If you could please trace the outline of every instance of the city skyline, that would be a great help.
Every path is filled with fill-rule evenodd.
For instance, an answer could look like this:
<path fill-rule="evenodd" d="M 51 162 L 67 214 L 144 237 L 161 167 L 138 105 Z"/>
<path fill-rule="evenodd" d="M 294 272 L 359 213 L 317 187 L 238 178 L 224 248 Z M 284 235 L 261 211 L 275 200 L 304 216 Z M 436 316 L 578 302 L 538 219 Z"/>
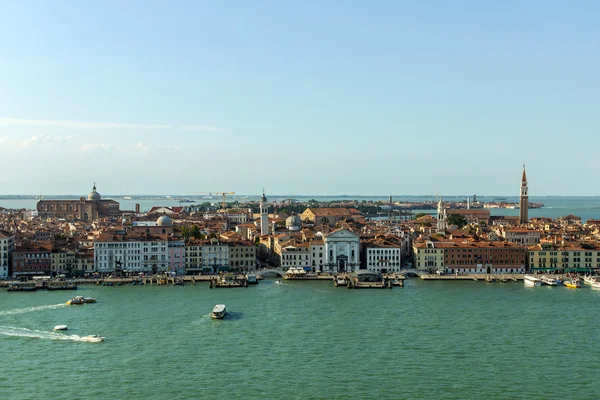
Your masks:
<path fill-rule="evenodd" d="M 0 29 L 0 92 L 9 95 L 0 96 L 0 154 L 9 173 L 0 174 L 0 195 L 87 193 L 96 180 L 99 192 L 113 195 L 174 194 L 188 195 L 200 191 L 268 192 L 285 194 L 386 196 L 391 193 L 460 195 L 475 193 L 518 196 L 522 163 L 526 163 L 531 197 L 554 195 L 598 196 L 600 191 L 591 183 L 600 170 L 600 157 L 585 151 L 600 145 L 598 106 L 600 56 L 595 50 L 600 34 L 595 20 L 600 4 L 562 4 L 533 1 L 522 4 L 482 4 L 475 2 L 402 4 L 385 0 L 368 5 L 333 2 L 214 4 L 182 1 L 172 5 L 112 2 L 48 4 L 28 1 L 1 3 L 0 11 L 6 18 Z"/>

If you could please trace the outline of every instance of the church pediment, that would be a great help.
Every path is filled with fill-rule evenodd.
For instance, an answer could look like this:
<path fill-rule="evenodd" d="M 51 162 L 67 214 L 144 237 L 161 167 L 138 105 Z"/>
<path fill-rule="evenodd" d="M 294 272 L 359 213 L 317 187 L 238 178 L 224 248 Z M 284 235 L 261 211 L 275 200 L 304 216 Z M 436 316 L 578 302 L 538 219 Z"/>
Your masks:
<path fill-rule="evenodd" d="M 359 236 L 353 232 L 346 229 L 338 229 L 326 235 L 325 237 L 330 240 L 334 239 L 358 240 Z"/>

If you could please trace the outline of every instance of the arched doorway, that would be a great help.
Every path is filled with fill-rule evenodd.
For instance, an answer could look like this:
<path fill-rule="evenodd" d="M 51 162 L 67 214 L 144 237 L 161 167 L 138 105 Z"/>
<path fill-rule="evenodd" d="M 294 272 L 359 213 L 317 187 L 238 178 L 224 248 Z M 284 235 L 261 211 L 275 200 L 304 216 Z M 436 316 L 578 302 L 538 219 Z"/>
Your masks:
<path fill-rule="evenodd" d="M 344 260 L 340 260 L 339 263 L 338 268 L 339 272 L 345 272 L 346 270 L 346 261 Z"/>

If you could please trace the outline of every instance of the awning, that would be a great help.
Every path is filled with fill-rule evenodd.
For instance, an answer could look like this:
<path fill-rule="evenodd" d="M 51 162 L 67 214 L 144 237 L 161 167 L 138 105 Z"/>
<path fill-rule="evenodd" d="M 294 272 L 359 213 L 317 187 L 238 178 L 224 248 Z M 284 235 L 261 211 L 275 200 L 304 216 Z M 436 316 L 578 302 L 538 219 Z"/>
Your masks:
<path fill-rule="evenodd" d="M 229 267 L 227 266 L 219 266 L 218 269 L 218 271 L 228 271 L 229 269 Z"/>

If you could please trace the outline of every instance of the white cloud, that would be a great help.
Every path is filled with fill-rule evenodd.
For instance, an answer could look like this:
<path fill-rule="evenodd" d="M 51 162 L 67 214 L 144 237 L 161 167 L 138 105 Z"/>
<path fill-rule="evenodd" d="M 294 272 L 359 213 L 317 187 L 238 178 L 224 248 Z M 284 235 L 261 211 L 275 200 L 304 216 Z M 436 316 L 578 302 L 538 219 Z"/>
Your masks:
<path fill-rule="evenodd" d="M 0 126 L 24 126 L 42 128 L 64 128 L 87 129 L 177 129 L 187 131 L 218 132 L 224 132 L 224 129 L 212 126 L 196 125 L 176 126 L 160 124 L 118 123 L 120 122 L 87 122 L 64 120 L 42 120 L 28 119 L 6 118 L 0 118 Z"/>
<path fill-rule="evenodd" d="M 143 151 L 145 152 L 150 150 L 153 146 L 152 144 L 147 144 L 143 142 L 138 142 L 135 147 L 138 150 Z"/>
<path fill-rule="evenodd" d="M 88 143 L 81 146 L 81 151 L 85 152 L 89 152 L 97 150 L 106 150 L 110 149 L 111 146 L 107 144 L 101 143 Z"/>

